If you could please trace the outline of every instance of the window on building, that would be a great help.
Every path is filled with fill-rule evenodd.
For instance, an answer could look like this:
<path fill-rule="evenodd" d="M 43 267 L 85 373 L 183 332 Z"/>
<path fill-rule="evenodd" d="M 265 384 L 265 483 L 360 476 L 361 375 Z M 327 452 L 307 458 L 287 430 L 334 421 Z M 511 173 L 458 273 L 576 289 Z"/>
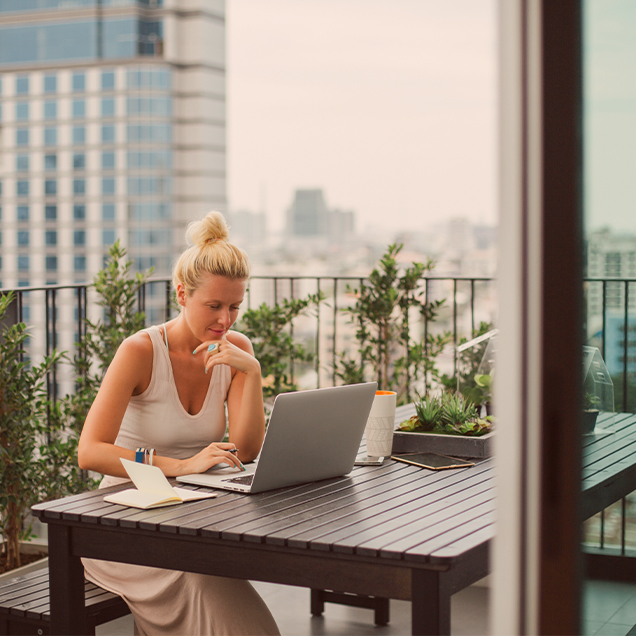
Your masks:
<path fill-rule="evenodd" d="M 29 76 L 18 76 L 16 79 L 16 94 L 29 94 Z"/>
<path fill-rule="evenodd" d="M 109 143 L 115 143 L 115 125 L 102 125 L 102 142 Z"/>
<path fill-rule="evenodd" d="M 74 118 L 84 118 L 86 113 L 86 103 L 84 99 L 75 99 L 72 103 L 72 114 Z"/>
<path fill-rule="evenodd" d="M 27 172 L 29 169 L 29 155 L 21 154 L 16 155 L 16 170 L 19 172 Z"/>
<path fill-rule="evenodd" d="M 86 257 L 84 256 L 75 256 L 74 259 L 74 270 L 77 272 L 84 272 L 86 269 Z"/>
<path fill-rule="evenodd" d="M 109 151 L 102 153 L 102 169 L 115 169 L 115 153 Z"/>
<path fill-rule="evenodd" d="M 54 74 L 45 74 L 44 79 L 44 93 L 57 93 L 57 76 Z"/>
<path fill-rule="evenodd" d="M 85 92 L 85 85 L 86 81 L 84 72 L 74 72 L 72 78 L 72 88 L 73 92 Z"/>
<path fill-rule="evenodd" d="M 169 117 L 171 114 L 171 99 L 168 97 L 129 97 L 127 100 L 127 111 L 129 115 L 137 115 L 152 116 Z"/>
<path fill-rule="evenodd" d="M 48 146 L 57 145 L 57 127 L 44 127 L 44 144 Z"/>
<path fill-rule="evenodd" d="M 17 233 L 17 245 L 20 247 L 25 247 L 29 246 L 30 238 L 28 230 L 19 230 Z"/>
<path fill-rule="evenodd" d="M 102 205 L 102 219 L 105 221 L 115 221 L 115 205 L 108 203 Z"/>
<path fill-rule="evenodd" d="M 101 112 L 102 116 L 107 117 L 111 117 L 115 115 L 115 102 L 114 98 L 103 98 L 101 104 Z"/>
<path fill-rule="evenodd" d="M 128 141 L 133 142 L 144 142 L 165 143 L 169 143 L 171 138 L 171 128 L 169 124 L 145 124 L 141 125 L 133 124 L 129 124 L 127 128 Z"/>
<path fill-rule="evenodd" d="M 20 221 L 28 221 L 29 219 L 29 207 L 27 206 L 17 206 L 17 220 Z"/>
<path fill-rule="evenodd" d="M 29 181 L 24 180 L 20 180 L 16 182 L 16 188 L 17 196 L 29 196 Z"/>
<path fill-rule="evenodd" d="M 44 156 L 44 167 L 46 171 L 52 171 L 56 170 L 57 166 L 57 154 L 48 154 Z"/>
<path fill-rule="evenodd" d="M 77 171 L 86 169 L 86 155 L 83 153 L 75 153 L 73 156 L 73 168 Z"/>
<path fill-rule="evenodd" d="M 57 193 L 57 181 L 53 179 L 54 180 L 45 180 L 45 195 L 49 196 L 58 194 Z"/>
<path fill-rule="evenodd" d="M 86 183 L 84 179 L 74 179 L 73 182 L 73 193 L 77 195 L 81 194 L 82 195 L 86 193 Z"/>
<path fill-rule="evenodd" d="M 57 218 L 57 206 L 55 205 L 46 205 L 45 208 L 45 219 L 48 220 L 56 220 Z"/>
<path fill-rule="evenodd" d="M 115 178 L 102 178 L 102 193 L 106 195 L 110 195 L 115 194 Z"/>
<path fill-rule="evenodd" d="M 85 205 L 80 204 L 76 204 L 75 206 L 74 204 L 74 220 L 85 220 Z"/>
<path fill-rule="evenodd" d="M 27 146 L 29 143 L 29 130 L 24 128 L 18 128 L 16 131 L 16 146 Z"/>
<path fill-rule="evenodd" d="M 57 245 L 57 231 L 53 230 L 49 230 L 45 231 L 45 245 L 49 246 L 53 246 Z"/>
<path fill-rule="evenodd" d="M 115 231 L 111 229 L 105 229 L 102 233 L 102 242 L 104 246 L 108 246 L 112 245 L 115 241 Z"/>
<path fill-rule="evenodd" d="M 52 256 L 46 256 L 45 259 L 45 268 L 47 272 L 57 271 L 58 263 L 58 261 L 57 256 L 50 255 Z"/>
<path fill-rule="evenodd" d="M 17 258 L 17 265 L 18 271 L 24 272 L 29 270 L 29 256 L 27 255 L 19 255 Z M 28 286 L 28 284 L 24 286 Z"/>
<path fill-rule="evenodd" d="M 17 102 L 16 105 L 16 120 L 20 121 L 29 120 L 29 102 Z"/>
<path fill-rule="evenodd" d="M 73 143 L 77 145 L 85 143 L 86 139 L 86 130 L 84 126 L 73 126 L 72 133 L 72 139 Z"/>
<path fill-rule="evenodd" d="M 113 90 L 115 87 L 115 75 L 114 71 L 110 70 L 106 71 L 102 71 L 101 80 L 101 84 L 102 90 Z"/>
<path fill-rule="evenodd" d="M 621 276 L 621 252 L 610 252 L 605 255 L 605 261 L 606 259 L 605 268 L 606 269 L 605 274 L 607 276 Z"/>
<path fill-rule="evenodd" d="M 150 88 L 168 90 L 171 86 L 171 74 L 170 69 L 155 67 L 143 66 L 141 67 L 130 67 L 127 73 L 127 86 L 130 88 Z"/>
<path fill-rule="evenodd" d="M 57 101 L 44 101 L 44 120 L 53 120 L 57 118 Z"/>
<path fill-rule="evenodd" d="M 74 233 L 74 245 L 77 246 L 84 246 L 86 243 L 86 232 L 83 230 L 75 230 Z"/>

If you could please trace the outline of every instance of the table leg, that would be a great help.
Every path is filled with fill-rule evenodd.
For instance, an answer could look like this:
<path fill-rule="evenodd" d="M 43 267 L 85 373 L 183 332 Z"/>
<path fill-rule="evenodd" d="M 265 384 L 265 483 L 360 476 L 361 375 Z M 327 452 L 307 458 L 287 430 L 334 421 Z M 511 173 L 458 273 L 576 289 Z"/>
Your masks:
<path fill-rule="evenodd" d="M 86 625 L 84 589 L 84 571 L 80 558 L 72 555 L 71 550 L 71 527 L 50 523 L 48 531 L 49 553 L 49 571 L 51 634 L 64 634 L 71 635 L 86 634 Z"/>
<path fill-rule="evenodd" d="M 412 569 L 412 634 L 420 636 L 438 635 L 443 636 L 450 636 L 450 617 L 451 603 L 450 594 L 443 588 L 443 572 L 431 570 Z"/>

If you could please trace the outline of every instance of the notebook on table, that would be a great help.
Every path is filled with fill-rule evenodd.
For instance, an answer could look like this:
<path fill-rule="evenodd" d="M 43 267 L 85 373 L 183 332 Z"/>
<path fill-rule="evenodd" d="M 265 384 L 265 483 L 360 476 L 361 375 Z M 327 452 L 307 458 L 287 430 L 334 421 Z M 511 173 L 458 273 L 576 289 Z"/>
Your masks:
<path fill-rule="evenodd" d="M 228 467 L 213 469 L 205 473 L 184 475 L 177 478 L 180 482 L 247 493 L 255 493 L 344 475 L 352 470 L 377 388 L 377 382 L 366 383 L 280 394 L 276 397 L 263 445 L 258 461 L 248 465 L 246 471 Z"/>

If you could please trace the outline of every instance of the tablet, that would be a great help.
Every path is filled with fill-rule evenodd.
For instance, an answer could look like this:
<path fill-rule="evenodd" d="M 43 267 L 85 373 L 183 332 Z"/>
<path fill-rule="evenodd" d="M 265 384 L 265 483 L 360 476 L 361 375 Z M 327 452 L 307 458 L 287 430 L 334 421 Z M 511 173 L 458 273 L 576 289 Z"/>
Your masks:
<path fill-rule="evenodd" d="M 391 456 L 392 459 L 406 463 L 434 470 L 469 467 L 474 465 L 474 462 L 469 461 L 428 452 L 426 453 L 416 453 L 401 455 Z"/>

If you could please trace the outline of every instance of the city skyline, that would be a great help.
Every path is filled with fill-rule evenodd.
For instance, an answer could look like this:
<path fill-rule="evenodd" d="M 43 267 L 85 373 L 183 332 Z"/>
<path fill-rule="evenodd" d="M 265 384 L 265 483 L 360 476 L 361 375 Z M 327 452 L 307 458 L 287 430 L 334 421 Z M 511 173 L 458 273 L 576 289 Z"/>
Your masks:
<path fill-rule="evenodd" d="M 296 189 L 323 189 L 329 206 L 354 210 L 362 232 L 371 225 L 384 229 L 421 230 L 442 218 L 464 217 L 475 223 L 496 224 L 496 49 L 494 0 L 455 0 L 443 3 L 432 0 L 363 0 L 309 2 L 305 0 L 227 0 L 228 133 L 228 208 L 265 211 L 272 230 L 281 230 Z"/>

